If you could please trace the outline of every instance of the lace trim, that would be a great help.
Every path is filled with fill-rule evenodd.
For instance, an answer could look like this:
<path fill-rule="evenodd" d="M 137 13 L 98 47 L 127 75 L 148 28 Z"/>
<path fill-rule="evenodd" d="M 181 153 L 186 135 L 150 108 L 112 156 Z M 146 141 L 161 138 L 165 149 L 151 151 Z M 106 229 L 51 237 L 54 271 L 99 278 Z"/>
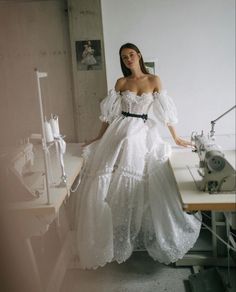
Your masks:
<path fill-rule="evenodd" d="M 112 167 L 110 167 L 106 166 L 103 170 L 101 170 L 94 172 L 92 171 L 88 172 L 87 173 L 85 169 L 85 176 L 93 178 L 98 176 L 102 177 L 103 176 L 110 176 L 116 173 L 123 176 L 136 179 L 139 180 L 143 180 L 147 178 L 147 173 L 140 173 L 134 170 L 133 168 L 129 167 L 121 167 L 116 164 Z"/>
<path fill-rule="evenodd" d="M 103 177 L 107 177 L 111 176 L 115 174 L 119 175 L 133 179 L 141 181 L 147 180 L 148 178 L 157 172 L 158 172 L 158 168 L 150 168 L 147 172 L 147 168 L 145 165 L 143 173 L 135 171 L 135 170 L 130 167 L 124 167 L 116 165 L 112 166 L 114 167 L 108 167 L 108 166 L 101 170 L 95 171 L 87 171 L 85 167 L 84 173 L 84 177 L 85 176 L 88 178 Z M 168 159 L 168 157 L 164 157 L 158 160 L 158 162 L 162 164 L 163 163 L 165 163 Z"/>
<path fill-rule="evenodd" d="M 143 102 L 148 103 L 153 100 L 153 94 L 151 93 L 144 93 L 140 95 L 138 95 L 134 92 L 127 90 L 126 90 L 122 92 L 121 95 L 124 100 L 129 101 L 133 103 L 137 103 L 136 104 Z M 150 100 L 148 101 L 147 97 L 148 99 L 150 96 Z"/>

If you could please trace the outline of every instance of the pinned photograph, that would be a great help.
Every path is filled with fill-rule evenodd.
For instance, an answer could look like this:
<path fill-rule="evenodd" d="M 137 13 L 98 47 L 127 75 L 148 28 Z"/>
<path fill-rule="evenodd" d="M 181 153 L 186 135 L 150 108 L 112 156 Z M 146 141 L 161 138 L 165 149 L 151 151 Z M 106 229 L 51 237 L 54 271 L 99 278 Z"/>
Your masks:
<path fill-rule="evenodd" d="M 145 62 L 145 66 L 150 74 L 154 74 L 155 76 L 155 62 Z"/>
<path fill-rule="evenodd" d="M 158 59 L 156 58 L 144 58 L 145 62 L 144 61 L 145 66 L 150 74 L 156 75 L 157 73 L 157 65 Z"/>
<path fill-rule="evenodd" d="M 99 40 L 86 40 L 82 41 L 76 41 L 76 49 L 77 69 L 80 70 L 84 71 L 93 70 L 101 70 L 102 68 L 101 53 L 101 41 Z"/>

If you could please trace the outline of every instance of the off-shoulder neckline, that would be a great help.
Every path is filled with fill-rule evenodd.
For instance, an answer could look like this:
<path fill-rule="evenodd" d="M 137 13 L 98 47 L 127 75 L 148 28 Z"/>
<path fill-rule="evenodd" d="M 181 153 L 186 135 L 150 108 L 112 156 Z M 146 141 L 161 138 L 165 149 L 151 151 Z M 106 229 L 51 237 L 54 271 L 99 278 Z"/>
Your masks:
<path fill-rule="evenodd" d="M 137 94 L 136 92 L 126 89 L 128 90 L 120 91 L 121 95 L 123 93 L 129 93 L 139 97 L 144 97 L 142 96 L 151 95 L 158 94 L 160 93 L 156 91 L 152 92 L 144 92 L 141 94 Z"/>

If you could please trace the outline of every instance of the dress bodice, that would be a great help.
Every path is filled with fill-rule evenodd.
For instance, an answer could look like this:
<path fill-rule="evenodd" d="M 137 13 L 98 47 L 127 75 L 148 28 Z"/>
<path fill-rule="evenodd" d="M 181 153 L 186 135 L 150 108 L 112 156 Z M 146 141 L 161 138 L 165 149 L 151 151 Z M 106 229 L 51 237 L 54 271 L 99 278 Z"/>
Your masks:
<path fill-rule="evenodd" d="M 147 114 L 150 107 L 153 101 L 153 93 L 149 92 L 150 93 L 144 93 L 140 95 L 137 95 L 136 93 L 129 90 L 124 90 L 126 91 L 121 92 L 121 105 L 122 111 L 128 112 L 136 114 Z"/>
<path fill-rule="evenodd" d="M 160 93 L 156 92 L 144 92 L 143 94 L 139 95 L 132 91 L 126 90 L 121 92 L 117 92 L 113 89 L 109 91 L 109 92 L 106 98 L 103 99 L 100 104 L 101 111 L 101 115 L 100 117 L 101 121 L 111 123 L 117 118 L 122 117 L 122 111 L 127 112 L 134 114 L 148 114 L 148 119 L 151 119 L 160 121 L 164 124 L 175 124 L 177 121 L 177 111 L 174 103 L 171 97 L 167 95 L 166 91 L 162 90 Z"/>

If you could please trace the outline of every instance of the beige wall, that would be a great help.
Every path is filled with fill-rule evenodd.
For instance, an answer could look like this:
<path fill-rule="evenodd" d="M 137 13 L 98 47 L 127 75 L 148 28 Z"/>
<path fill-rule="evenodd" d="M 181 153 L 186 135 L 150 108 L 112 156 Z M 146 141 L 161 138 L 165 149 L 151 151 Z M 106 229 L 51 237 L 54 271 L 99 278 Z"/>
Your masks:
<path fill-rule="evenodd" d="M 45 114 L 49 117 L 50 113 L 54 113 L 59 115 L 59 120 L 61 133 L 66 135 L 66 141 L 75 141 L 76 137 L 74 123 L 72 88 L 72 79 L 71 58 L 68 23 L 68 16 L 65 10 L 66 4 L 65 0 L 49 0 L 47 1 L 0 1 L 0 110 L 0 118 L 1 132 L 0 145 L 13 144 L 17 144 L 21 138 L 25 138 L 32 133 L 37 133 L 41 132 L 40 121 L 39 106 L 37 94 L 37 87 L 34 68 L 38 68 L 41 71 L 48 72 L 48 78 L 43 79 L 42 84 L 43 99 Z"/>
<path fill-rule="evenodd" d="M 99 114 L 99 102 L 106 94 L 106 81 L 104 61 L 104 54 L 102 53 L 103 69 L 95 71 L 77 71 L 75 56 L 75 40 L 93 39 L 100 40 L 103 48 L 100 2 L 96 0 L 78 1 L 74 4 L 70 4 L 69 11 L 70 19 L 68 15 L 66 0 L 32 0 L 0 1 L 0 137 L 0 160 L 2 146 L 16 145 L 21 139 L 26 138 L 32 133 L 39 133 L 41 130 L 36 78 L 34 68 L 49 74 L 47 78 L 42 79 L 42 87 L 44 110 L 48 118 L 51 112 L 59 115 L 61 133 L 66 135 L 66 141 L 72 141 L 88 139 L 96 135 L 100 125 L 98 118 Z M 0 225 L 1 234 L 0 241 L 0 272 L 4 279 L 1 283 L 1 288 L 7 291 L 41 291 L 37 284 L 38 279 L 34 274 L 34 270 L 28 257 L 25 243 L 22 239 L 22 233 L 25 234 L 25 226 L 21 225 L 21 220 L 15 220 L 13 214 L 9 212 L 5 205 L 8 200 L 8 192 L 5 181 L 5 168 L 2 163 L 0 167 Z M 33 247 L 36 256 L 40 268 L 43 267 L 50 272 L 54 267 L 53 274 L 56 266 L 58 253 L 62 238 L 58 239 L 55 226 L 51 223 L 52 227 L 44 237 L 43 244 L 46 251 L 44 255 L 40 249 L 41 238 L 33 238 Z M 40 270 L 43 287 L 47 284 L 52 272 L 46 274 Z M 60 212 L 63 231 L 67 231 L 65 221 Z M 49 251 L 53 251 L 49 258 L 44 257 Z M 70 43 L 69 22 L 72 39 Z M 10 180 L 11 188 L 16 189 Z M 64 278 L 58 278 L 59 282 Z"/>

